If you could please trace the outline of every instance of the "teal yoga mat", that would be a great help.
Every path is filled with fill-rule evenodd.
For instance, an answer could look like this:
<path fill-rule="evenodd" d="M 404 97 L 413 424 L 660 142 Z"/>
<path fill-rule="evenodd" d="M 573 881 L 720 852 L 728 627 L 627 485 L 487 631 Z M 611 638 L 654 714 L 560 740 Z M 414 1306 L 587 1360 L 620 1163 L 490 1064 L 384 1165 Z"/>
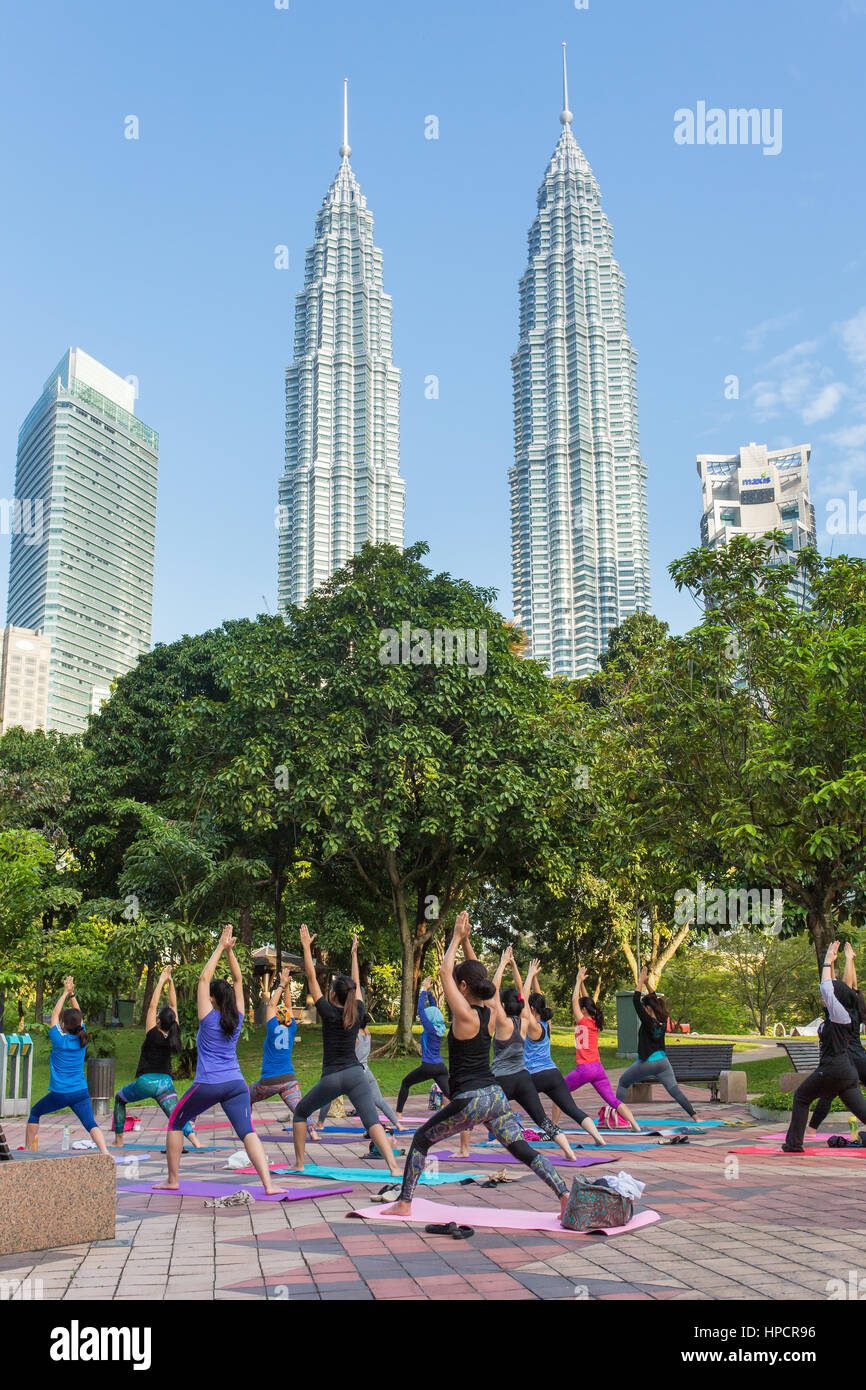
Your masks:
<path fill-rule="evenodd" d="M 271 1167 L 272 1175 L 283 1175 L 352 1182 L 364 1182 L 382 1185 L 398 1183 L 398 1179 L 393 1178 L 388 1170 L 312 1165 L 308 1165 L 302 1170 L 285 1167 Z M 421 1185 L 439 1185 L 458 1182 L 470 1178 L 476 1179 L 477 1175 L 466 1171 L 430 1174 L 423 1172 L 420 1179 Z"/>

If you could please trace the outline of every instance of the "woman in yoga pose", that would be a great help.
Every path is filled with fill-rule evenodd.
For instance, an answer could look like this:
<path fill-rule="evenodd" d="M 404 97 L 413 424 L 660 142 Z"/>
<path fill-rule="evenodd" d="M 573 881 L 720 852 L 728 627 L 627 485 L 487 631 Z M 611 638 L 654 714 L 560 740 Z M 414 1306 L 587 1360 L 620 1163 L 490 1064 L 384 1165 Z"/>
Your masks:
<path fill-rule="evenodd" d="M 401 1082 L 396 1103 L 397 1116 L 402 1122 L 402 1112 L 407 1101 L 410 1088 L 428 1081 L 434 1081 L 447 1098 L 451 1098 L 447 1067 L 441 1056 L 441 1040 L 448 1030 L 431 990 L 432 978 L 428 976 L 421 983 L 417 1009 L 422 1028 L 421 1051 L 421 1065 L 405 1075 Z"/>
<path fill-rule="evenodd" d="M 530 1074 L 537 1093 L 547 1095 L 557 1108 L 569 1116 L 592 1137 L 597 1145 L 602 1146 L 604 1142 L 593 1121 L 575 1104 L 562 1074 L 553 1062 L 551 1051 L 550 1026 L 552 1011 L 547 1005 L 544 995 L 532 988 L 538 981 L 539 961 L 532 960 L 526 982 L 529 1010 L 528 1022 L 524 1046 L 525 1065 Z"/>
<path fill-rule="evenodd" d="M 616 1092 L 616 1098 L 620 1105 L 632 1085 L 647 1081 L 659 1083 L 694 1121 L 698 1118 L 692 1105 L 678 1085 L 670 1062 L 665 1051 L 667 1011 L 663 998 L 654 992 L 643 995 L 643 989 L 647 982 L 649 968 L 643 967 L 632 1000 L 640 1021 L 638 1040 L 638 1060 L 621 1075 Z"/>
<path fill-rule="evenodd" d="M 135 1080 L 116 1093 L 114 1105 L 114 1147 L 123 1148 L 127 1105 L 144 1099 L 154 1099 L 169 1119 L 177 1102 L 177 1097 L 171 1071 L 172 1055 L 180 1051 L 181 1039 L 177 1014 L 177 999 L 170 966 L 162 970 L 152 994 L 146 1018 L 146 1034 L 141 1048 Z M 201 1147 L 195 1135 L 192 1122 L 188 1122 L 182 1131 L 193 1148 Z M 159 1010 L 159 1002 L 163 988 L 168 985 L 169 1004 Z"/>
<path fill-rule="evenodd" d="M 588 1084 L 592 1085 L 606 1105 L 620 1112 L 634 1131 L 640 1132 L 640 1127 L 628 1106 L 616 1097 L 599 1055 L 599 1033 L 604 1027 L 604 1016 L 601 1008 L 584 990 L 586 970 L 579 966 L 572 1001 L 572 1007 L 575 1026 L 576 1067 L 565 1078 L 569 1091 L 573 1092 Z M 554 1105 L 553 1118 L 557 1122 L 559 1115 L 559 1107 Z"/>
<path fill-rule="evenodd" d="M 529 1116 L 537 1130 L 547 1139 L 557 1144 L 568 1159 L 573 1161 L 575 1156 L 567 1139 L 557 1124 L 548 1117 L 524 1060 L 524 1042 L 531 1015 L 525 998 L 519 972 L 510 946 L 503 954 L 492 982 L 500 992 L 501 1012 L 496 1015 L 493 1043 L 493 1075 L 505 1094 L 507 1100 L 522 1108 Z M 506 968 L 510 963 L 517 988 L 501 991 L 500 986 Z"/>
<path fill-rule="evenodd" d="M 166 1146 L 168 1177 L 158 1190 L 177 1190 L 184 1127 L 206 1110 L 217 1104 L 221 1106 L 256 1170 L 266 1193 L 273 1194 L 284 1190 L 272 1181 L 263 1145 L 253 1131 L 249 1089 L 237 1060 L 237 1044 L 243 1021 L 244 997 L 241 971 L 233 951 L 234 942 L 233 927 L 227 924 L 223 929 L 217 946 L 200 975 L 197 992 L 199 1026 L 197 1034 L 197 1063 L 194 1083 L 177 1104 L 170 1117 Z M 229 968 L 233 983 L 213 977 L 223 953 Z"/>
<path fill-rule="evenodd" d="M 339 975 L 333 981 L 326 1001 L 320 987 L 311 950 L 313 939 L 306 925 L 302 923 L 300 930 L 308 987 L 322 1024 L 322 1073 L 320 1081 L 305 1095 L 295 1109 L 293 1129 L 296 1168 L 303 1169 L 305 1161 L 306 1119 L 319 1107 L 327 1107 L 340 1095 L 347 1096 L 360 1116 L 364 1128 L 386 1161 L 392 1176 L 400 1177 L 394 1154 L 384 1128 L 379 1119 L 367 1074 L 357 1058 L 355 1046 L 359 1032 L 367 1023 L 367 1012 L 359 997 L 359 984 L 357 978 Z M 357 970 L 357 954 L 353 951 L 353 969 Z"/>
<path fill-rule="evenodd" d="M 858 1073 L 851 1056 L 851 1043 L 858 1034 L 861 1021 L 866 1023 L 866 1011 L 862 997 L 842 981 L 833 979 L 833 967 L 840 948 L 837 940 L 828 948 L 823 966 L 820 991 L 828 1015 L 819 1034 L 819 1065 L 795 1090 L 792 1103 L 792 1118 L 781 1150 L 788 1153 L 802 1153 L 810 1103 L 818 1097 L 831 1101 L 837 1095 L 845 1105 L 862 1123 L 866 1124 L 866 1103 L 860 1090 Z"/>
<path fill-rule="evenodd" d="M 439 973 L 452 1017 L 449 1039 L 449 1075 L 452 1097 L 449 1104 L 427 1121 L 414 1136 L 406 1162 L 399 1202 L 384 1209 L 394 1215 L 411 1216 L 412 1197 L 423 1171 L 429 1148 L 479 1124 L 486 1126 L 495 1138 L 550 1187 L 560 1200 L 560 1213 L 564 1212 L 568 1196 L 567 1186 L 545 1155 L 532 1149 L 523 1138 L 520 1126 L 491 1070 L 490 1057 L 492 1037 L 497 1021 L 504 1017 L 496 987 L 481 962 L 471 957 L 455 966 L 458 945 L 468 942 L 470 930 L 468 914 L 460 912 Z"/>
<path fill-rule="evenodd" d="M 399 1119 L 383 1097 L 377 1080 L 369 1065 L 372 1037 L 368 1026 L 360 1027 L 355 1043 L 355 1055 L 366 1076 L 377 1112 L 385 1115 L 395 1129 L 399 1129 Z M 360 974 L 358 960 L 358 939 L 356 935 L 353 939 L 351 957 L 351 974 L 354 981 L 359 1001 L 363 1003 L 363 993 L 360 982 Z M 318 1123 L 323 1125 L 330 1109 L 330 1103 L 323 1106 L 319 1112 Z M 371 1140 L 371 1152 L 376 1153 Z"/>
<path fill-rule="evenodd" d="M 87 1037 L 80 1008 L 74 994 L 74 983 L 71 976 L 65 979 L 63 991 L 52 1012 L 49 1036 L 52 1045 L 49 1061 L 49 1091 L 31 1110 L 26 1127 L 25 1150 L 32 1151 L 38 1147 L 38 1123 L 43 1115 L 67 1108 L 71 1109 L 102 1153 L 108 1153 L 104 1136 L 95 1121 L 85 1075 L 85 1060 Z M 68 998 L 71 1007 L 64 1007 Z"/>
<path fill-rule="evenodd" d="M 858 1011 L 854 1011 L 853 1021 L 855 1025 L 852 1030 L 849 1048 L 849 1054 L 861 1084 L 866 1086 L 866 1051 L 863 1047 L 860 1032 L 860 1019 L 866 1016 L 866 1002 L 858 988 L 854 952 L 849 941 L 844 945 L 845 965 L 842 983 L 854 992 L 858 999 Z M 816 1132 L 830 1111 L 832 1100 L 832 1096 L 821 1096 L 810 1116 L 809 1129 L 812 1133 Z M 831 965 L 831 977 L 835 976 L 835 967 Z M 837 982 L 834 978 L 833 983 L 835 994 Z"/>
<path fill-rule="evenodd" d="M 251 1106 L 274 1095 L 280 1095 L 292 1116 L 301 1098 L 301 1090 L 294 1071 L 292 1057 L 298 1025 L 292 1014 L 290 986 L 291 967 L 284 966 L 277 986 L 271 993 L 266 1013 L 266 1028 L 260 1077 L 249 1089 Z M 319 1139 L 312 1126 L 308 1126 L 308 1139 L 314 1142 Z"/>

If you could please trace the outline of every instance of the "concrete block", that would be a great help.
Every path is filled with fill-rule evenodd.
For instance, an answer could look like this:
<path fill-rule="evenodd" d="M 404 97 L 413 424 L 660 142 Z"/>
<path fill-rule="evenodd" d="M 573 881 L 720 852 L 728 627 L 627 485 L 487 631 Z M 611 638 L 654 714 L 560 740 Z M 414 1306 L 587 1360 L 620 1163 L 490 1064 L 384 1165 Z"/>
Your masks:
<path fill-rule="evenodd" d="M 111 1157 L 94 1153 L 70 1156 L 15 1155 L 12 1160 L 0 1163 L 0 1256 L 52 1248 L 114 1238 L 116 1222 L 116 1165 Z"/>
<path fill-rule="evenodd" d="M 780 1075 L 778 1079 L 778 1087 L 780 1092 L 785 1093 L 790 1093 L 795 1091 L 806 1077 L 807 1073 L 797 1072 L 785 1072 Z"/>
<path fill-rule="evenodd" d="M 727 1070 L 720 1073 L 719 1090 L 719 1098 L 722 1103 L 743 1104 L 747 1103 L 747 1074 L 741 1070 Z"/>
<path fill-rule="evenodd" d="M 647 1103 L 651 1102 L 653 1098 L 651 1082 L 640 1082 L 630 1086 L 626 1099 L 626 1103 L 630 1106 L 636 1103 Z"/>

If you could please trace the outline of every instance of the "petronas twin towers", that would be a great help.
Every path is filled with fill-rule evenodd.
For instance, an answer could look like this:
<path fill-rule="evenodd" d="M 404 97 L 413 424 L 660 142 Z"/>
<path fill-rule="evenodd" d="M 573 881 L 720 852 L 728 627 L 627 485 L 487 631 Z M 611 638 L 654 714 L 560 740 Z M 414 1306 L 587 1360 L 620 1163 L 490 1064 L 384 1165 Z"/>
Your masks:
<path fill-rule="evenodd" d="M 529 261 L 520 283 L 519 342 L 512 358 L 515 448 L 510 471 L 514 618 L 529 638 L 528 654 L 544 663 L 549 674 L 577 678 L 594 671 L 611 630 L 636 611 L 648 611 L 650 599 L 645 465 L 639 452 L 635 353 L 626 330 L 623 275 L 613 255 L 611 226 L 601 207 L 599 186 L 571 130 L 564 46 L 562 132 L 538 194 L 538 210 L 529 232 Z M 314 245 L 307 251 L 304 287 L 296 299 L 295 357 L 286 374 L 286 467 L 280 483 L 279 605 L 299 604 L 367 541 L 403 546 L 405 487 L 399 473 L 399 373 L 391 359 L 391 299 L 383 290 L 382 252 L 374 246 L 372 217 L 350 168 L 344 87 L 344 132 L 340 168 L 317 216 Z"/>

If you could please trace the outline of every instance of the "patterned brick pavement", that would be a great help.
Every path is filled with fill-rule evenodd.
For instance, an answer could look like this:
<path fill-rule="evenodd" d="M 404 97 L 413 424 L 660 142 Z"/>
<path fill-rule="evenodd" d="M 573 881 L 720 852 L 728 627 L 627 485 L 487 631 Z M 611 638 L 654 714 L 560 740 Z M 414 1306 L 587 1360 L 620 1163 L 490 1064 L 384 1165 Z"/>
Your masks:
<path fill-rule="evenodd" d="M 610 1166 L 592 1168 L 591 1175 L 625 1169 L 646 1183 L 644 1203 L 661 1213 L 661 1222 L 620 1238 L 479 1229 L 467 1242 L 426 1234 L 421 1226 L 361 1222 L 346 1216 L 379 1188 L 356 1183 L 353 1193 L 290 1204 L 206 1209 L 201 1198 L 118 1193 L 116 1240 L 0 1258 L 0 1297 L 12 1297 L 23 1280 L 44 1300 L 246 1300 L 539 1299 L 641 1300 L 826 1299 L 828 1281 L 866 1272 L 866 1159 L 835 1154 L 809 1159 L 729 1156 L 728 1149 L 779 1130 L 778 1124 L 713 1130 L 681 1147 L 665 1146 L 636 1153 L 612 1152 Z M 424 1191 L 429 1198 L 466 1205 L 468 1215 L 480 1205 L 548 1210 L 551 1194 L 532 1175 L 517 1167 L 506 1169 L 511 1182 L 493 1190 L 452 1185 Z M 221 1151 L 183 1157 L 182 1178 L 226 1179 L 225 1160 L 237 1146 L 227 1129 L 206 1132 Z M 164 1120 L 155 1107 L 143 1107 L 141 1141 L 150 1144 L 153 1157 L 140 1163 L 139 1179 L 158 1181 L 163 1173 Z M 366 1159 L 366 1140 L 311 1145 L 307 1157 L 319 1163 L 382 1166 Z M 743 1108 L 708 1106 L 703 1090 L 690 1091 L 705 1117 L 747 1118 Z M 282 1105 L 258 1106 L 259 1132 L 281 1133 Z M 59 1151 L 62 1125 L 48 1120 L 41 1125 L 41 1152 Z M 637 1108 L 644 1124 L 674 1115 L 669 1101 Z M 266 1145 L 271 1160 L 292 1159 L 290 1142 Z M 12 1149 L 23 1142 L 23 1123 L 4 1122 Z M 119 1186 L 131 1176 L 120 1167 Z"/>

